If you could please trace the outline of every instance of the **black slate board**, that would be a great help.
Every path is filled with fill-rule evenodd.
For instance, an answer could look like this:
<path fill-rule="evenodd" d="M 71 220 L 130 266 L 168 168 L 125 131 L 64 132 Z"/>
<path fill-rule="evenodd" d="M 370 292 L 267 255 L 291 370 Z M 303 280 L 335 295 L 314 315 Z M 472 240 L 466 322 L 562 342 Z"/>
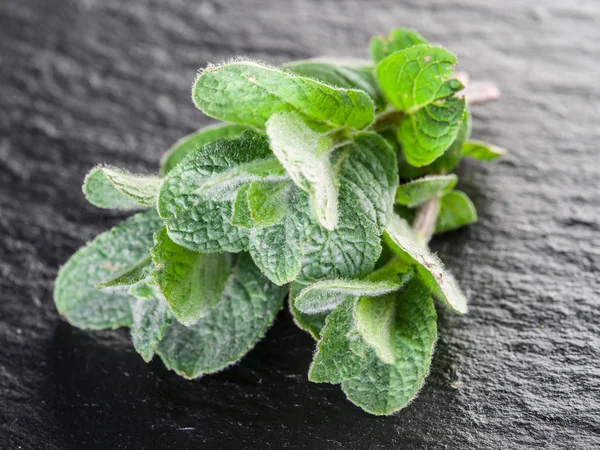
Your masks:
<path fill-rule="evenodd" d="M 600 284 L 600 120 L 600 4 L 596 1 L 411 1 L 309 0 L 217 2 L 89 0 L 2 0 L 0 12 L 0 449 L 312 448 L 446 448 L 450 449 L 595 448 L 600 447 Z M 310 384 L 305 377 L 314 347 L 310 337 L 295 327 L 284 311 L 266 337 L 238 366 L 194 382 L 185 381 L 155 362 L 146 365 L 131 347 L 127 331 L 86 333 L 68 326 L 55 312 L 51 292 L 55 272 L 76 248 L 123 217 L 92 208 L 84 199 L 79 188 L 86 170 L 101 161 L 139 171 L 154 170 L 163 151 L 179 137 L 208 122 L 193 106 L 188 93 L 198 67 L 239 53 L 277 63 L 318 54 L 365 56 L 370 35 L 409 25 L 456 52 L 472 78 L 494 80 L 503 91 L 502 101 L 474 109 L 474 136 L 508 148 L 511 155 L 494 164 L 466 161 L 460 169 L 461 186 L 474 200 L 482 218 L 478 224 L 433 243 L 472 298 L 470 315 L 458 317 L 440 307 L 440 335 L 431 374 L 417 400 L 394 417 L 373 418 L 347 402 L 337 386 Z"/>

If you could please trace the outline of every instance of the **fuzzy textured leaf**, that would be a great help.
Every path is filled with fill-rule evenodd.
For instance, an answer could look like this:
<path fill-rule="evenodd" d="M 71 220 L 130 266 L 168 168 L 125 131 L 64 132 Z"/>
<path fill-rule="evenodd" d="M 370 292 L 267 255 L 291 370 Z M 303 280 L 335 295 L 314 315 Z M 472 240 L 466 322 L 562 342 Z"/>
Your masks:
<path fill-rule="evenodd" d="M 322 278 L 359 278 L 368 274 L 373 268 L 381 252 L 380 237 L 392 214 L 394 196 L 398 181 L 395 153 L 381 137 L 373 133 L 362 132 L 357 134 L 352 144 L 336 150 L 332 156 L 335 166 L 339 167 L 338 175 L 339 185 L 339 220 L 337 228 L 331 231 L 319 226 L 314 227 L 309 239 L 304 246 L 301 277 L 297 280 L 306 284 Z"/>
<path fill-rule="evenodd" d="M 347 379 L 351 379 L 365 362 L 365 354 L 368 350 L 368 346 L 358 330 L 354 314 L 354 310 L 357 299 L 353 297 L 347 297 L 326 317 L 325 324 L 321 331 L 321 338 L 318 343 L 318 347 L 309 371 L 309 380 L 315 382 L 340 383 Z"/>
<path fill-rule="evenodd" d="M 150 255 L 147 255 L 139 261 L 121 270 L 115 274 L 109 279 L 97 284 L 96 288 L 110 288 L 122 286 L 131 286 L 147 278 L 153 266 Z"/>
<path fill-rule="evenodd" d="M 248 228 L 252 228 L 259 225 L 253 220 L 248 201 L 248 193 L 251 183 L 247 183 L 240 188 L 232 205 L 232 209 L 231 224 L 237 226 Z"/>
<path fill-rule="evenodd" d="M 436 175 L 426 176 L 406 183 L 399 186 L 396 192 L 395 202 L 410 207 L 415 207 L 429 200 L 440 192 L 446 192 L 452 190 L 456 184 L 458 179 L 456 175 L 452 174 L 446 175 Z"/>
<path fill-rule="evenodd" d="M 384 235 L 385 241 L 401 260 L 409 264 L 415 265 L 417 272 L 425 283 L 432 291 L 434 295 L 445 303 L 456 312 L 463 314 L 467 312 L 467 299 L 454 278 L 444 267 L 442 262 L 429 249 L 422 245 L 408 223 L 398 216 L 394 216 Z"/>
<path fill-rule="evenodd" d="M 472 202 L 466 194 L 460 191 L 452 191 L 442 196 L 440 203 L 440 208 L 435 226 L 435 233 L 440 233 L 457 229 L 466 225 L 477 222 L 477 213 L 475 207 Z"/>
<path fill-rule="evenodd" d="M 506 155 L 507 151 L 503 148 L 482 141 L 470 140 L 463 145 L 462 150 L 463 156 L 467 156 L 476 159 L 486 161 L 490 161 Z"/>
<path fill-rule="evenodd" d="M 371 39 L 370 48 L 371 58 L 376 65 L 388 56 L 398 51 L 404 50 L 415 45 L 427 44 L 427 42 L 417 31 L 410 29 L 397 29 L 390 32 L 387 36 L 381 35 L 375 36 Z"/>
<path fill-rule="evenodd" d="M 138 299 L 145 299 L 162 297 L 163 296 L 158 286 L 154 280 L 154 278 L 150 275 L 145 279 L 135 284 L 131 285 L 127 291 L 129 294 Z"/>
<path fill-rule="evenodd" d="M 208 310 L 216 305 L 220 299 L 227 280 L 231 272 L 231 255 L 220 253 L 205 254 L 193 252 L 173 242 L 169 237 L 164 227 L 154 235 L 155 245 L 151 252 L 156 268 L 153 274 L 155 280 L 164 295 L 173 314 L 178 321 L 187 326 L 191 325 L 198 321 Z"/>
<path fill-rule="evenodd" d="M 334 230 L 338 221 L 338 193 L 336 175 L 334 168 L 330 160 L 331 151 L 340 145 L 329 135 L 318 133 L 314 131 L 304 123 L 301 116 L 293 112 L 280 112 L 272 116 L 267 123 L 267 133 L 270 139 L 272 150 L 296 185 L 311 195 L 317 219 L 328 230 Z"/>
<path fill-rule="evenodd" d="M 166 330 L 172 322 L 172 317 L 167 303 L 163 298 L 155 297 L 156 298 L 138 299 L 133 308 L 133 323 L 131 329 L 131 334 L 134 346 L 136 350 L 147 363 L 151 360 L 158 344 L 163 337 Z"/>
<path fill-rule="evenodd" d="M 161 173 L 166 174 L 169 172 L 190 153 L 201 146 L 215 141 L 222 138 L 234 137 L 239 135 L 248 128 L 239 125 L 221 124 L 213 124 L 205 127 L 178 140 L 163 156 L 160 163 Z"/>
<path fill-rule="evenodd" d="M 271 284 L 260 272 L 246 252 L 236 257 L 232 272 L 228 279 L 221 298 L 216 306 L 208 311 L 194 326 L 186 327 L 175 321 L 166 332 L 156 351 L 167 367 L 187 378 L 196 378 L 208 373 L 219 371 L 234 363 L 244 356 L 264 334 L 282 305 L 287 290 Z"/>
<path fill-rule="evenodd" d="M 390 414 L 407 405 L 414 397 L 422 385 L 429 369 L 434 344 L 437 338 L 436 313 L 427 289 L 417 277 L 412 277 L 399 291 L 376 298 L 363 297 L 358 300 L 347 297 L 327 318 L 309 374 L 310 381 L 340 383 L 349 400 L 372 414 Z"/>
<path fill-rule="evenodd" d="M 334 309 L 338 305 L 343 301 L 346 296 L 352 296 L 357 297 L 361 296 L 378 297 L 400 289 L 406 279 L 394 273 L 389 273 L 388 277 L 379 277 L 375 282 L 369 278 L 362 280 L 344 279 L 322 280 L 316 282 L 303 288 L 295 299 L 295 305 L 298 310 L 304 313 L 313 314 Z"/>
<path fill-rule="evenodd" d="M 132 298 L 127 292 L 112 290 L 97 290 L 95 284 L 111 278 L 115 274 L 143 259 L 148 253 L 153 244 L 152 236 L 162 225 L 162 221 L 154 209 L 135 215 L 108 231 L 101 234 L 84 247 L 77 251 L 59 271 L 54 288 L 54 301 L 59 312 L 72 324 L 80 328 L 95 329 L 105 329 L 132 325 L 132 316 L 130 302 Z"/>
<path fill-rule="evenodd" d="M 308 195 L 293 185 L 289 197 L 288 211 L 280 221 L 269 227 L 257 227 L 250 230 L 249 251 L 255 263 L 267 277 L 277 285 L 283 285 L 297 278 L 302 268 L 302 262 L 306 244 L 314 229 L 318 227 L 315 220 L 311 216 Z"/>
<path fill-rule="evenodd" d="M 397 183 L 397 167 L 394 152 L 384 140 L 374 133 L 357 133 L 354 143 L 335 150 L 331 157 L 332 165 L 338 168 L 340 217 L 337 228 L 332 231 L 325 229 L 311 216 L 307 194 L 296 187 L 290 192 L 289 209 L 281 221 L 270 227 L 253 228 L 250 233 L 250 251 L 256 263 L 274 283 L 283 284 L 296 279 L 306 285 L 320 278 L 357 278 L 368 274 L 372 269 L 381 251 L 380 237 L 393 209 L 393 198 Z"/>
<path fill-rule="evenodd" d="M 314 314 L 308 314 L 300 312 L 295 306 L 295 299 L 297 295 L 305 286 L 299 283 L 294 282 L 290 284 L 289 299 L 289 309 L 292 315 L 294 321 L 299 328 L 307 332 L 316 340 L 320 340 L 320 332 L 324 325 L 326 318 L 330 312 L 322 312 Z"/>
<path fill-rule="evenodd" d="M 240 187 L 249 182 L 268 176 L 282 176 L 285 172 L 271 152 L 266 137 L 247 131 L 237 138 L 221 139 L 196 149 L 170 172 L 164 182 L 158 198 L 158 211 L 165 220 L 170 238 L 175 242 L 191 250 L 203 253 L 228 252 L 238 252 L 248 249 L 248 229 L 232 225 L 233 203 Z"/>
<path fill-rule="evenodd" d="M 289 203 L 292 199 L 292 193 L 293 183 L 286 177 L 254 181 L 250 184 L 247 192 L 248 206 L 253 222 L 260 226 L 271 226 L 282 220 L 290 208 Z"/>
<path fill-rule="evenodd" d="M 363 129 L 372 122 L 374 115 L 374 104 L 369 95 L 360 90 L 335 88 L 312 79 L 304 77 L 253 62 L 240 60 L 206 68 L 198 77 L 193 88 L 193 99 L 196 106 L 209 116 L 230 122 L 248 126 L 260 130 L 264 129 L 265 123 L 275 113 L 283 111 L 295 111 L 308 120 L 330 128 L 345 127 Z"/>
<path fill-rule="evenodd" d="M 440 99 L 418 110 L 414 113 L 405 115 L 402 119 L 398 131 L 398 138 L 402 143 L 402 147 L 405 158 L 411 165 L 419 167 L 429 164 L 442 155 L 457 137 L 463 116 L 465 105 L 465 98 L 450 97 Z"/>
<path fill-rule="evenodd" d="M 122 209 L 127 210 L 144 208 L 155 204 L 157 194 L 162 182 L 161 177 L 146 175 L 135 175 L 114 167 L 104 166 L 98 166 L 91 170 L 84 179 L 83 191 L 88 201 L 96 207 L 108 209 Z"/>
<path fill-rule="evenodd" d="M 331 86 L 348 89 L 358 89 L 368 93 L 378 109 L 382 110 L 385 106 L 385 100 L 382 93 L 379 88 L 373 72 L 373 68 L 366 66 L 353 66 L 334 63 L 317 59 L 309 59 L 283 64 L 284 68 L 304 77 L 312 78 L 327 84 Z"/>
<path fill-rule="evenodd" d="M 378 64 L 376 74 L 379 84 L 386 98 L 399 110 L 408 114 L 428 105 L 438 99 L 446 97 L 463 88 L 462 84 L 457 79 L 449 79 L 457 62 L 456 57 L 446 49 L 427 45 L 415 45 L 404 50 L 393 53 Z"/>

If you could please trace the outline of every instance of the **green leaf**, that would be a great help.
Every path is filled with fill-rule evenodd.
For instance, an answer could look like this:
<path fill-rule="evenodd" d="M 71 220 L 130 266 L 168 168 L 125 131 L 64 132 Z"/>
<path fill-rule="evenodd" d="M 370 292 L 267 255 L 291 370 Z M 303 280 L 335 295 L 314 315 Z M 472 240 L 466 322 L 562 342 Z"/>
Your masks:
<path fill-rule="evenodd" d="M 378 276 L 378 280 L 374 281 L 369 278 L 362 280 L 344 279 L 322 280 L 316 282 L 304 288 L 297 296 L 295 301 L 295 305 L 298 310 L 304 313 L 313 314 L 333 309 L 343 301 L 346 296 L 360 296 L 377 297 L 398 290 L 406 281 L 408 277 L 389 272 L 385 277 Z"/>
<path fill-rule="evenodd" d="M 251 183 L 247 183 L 239 189 L 232 206 L 232 214 L 231 223 L 236 226 L 240 226 L 246 228 L 252 228 L 259 225 L 253 220 L 248 201 L 248 193 Z"/>
<path fill-rule="evenodd" d="M 457 229 L 463 226 L 477 222 L 477 213 L 475 207 L 470 199 L 465 193 L 458 191 L 452 191 L 442 196 L 440 204 L 440 210 L 436 221 L 435 230 L 435 234 Z"/>
<path fill-rule="evenodd" d="M 368 346 L 358 331 L 354 314 L 354 307 L 358 299 L 348 296 L 326 317 L 325 324 L 321 331 L 321 338 L 318 344 L 318 349 L 313 359 L 308 376 L 310 381 L 319 382 L 340 383 L 353 377 L 365 362 L 365 354 L 368 350 Z"/>
<path fill-rule="evenodd" d="M 162 226 L 162 221 L 153 209 L 135 215 L 108 231 L 99 235 L 90 243 L 76 252 L 59 271 L 54 288 L 54 300 L 58 310 L 71 324 L 80 328 L 97 329 L 114 328 L 131 325 L 132 321 L 130 302 L 131 297 L 127 292 L 110 290 L 101 292 L 95 288 L 96 284 L 110 278 L 124 268 L 131 266 L 145 257 L 152 246 L 152 234 Z"/>
<path fill-rule="evenodd" d="M 160 163 L 161 173 L 166 174 L 169 172 L 190 153 L 201 146 L 215 141 L 222 138 L 231 137 L 236 137 L 248 128 L 239 125 L 219 124 L 213 124 L 205 127 L 178 140 L 163 156 Z"/>
<path fill-rule="evenodd" d="M 219 253 L 205 254 L 193 252 L 173 242 L 167 234 L 166 228 L 162 227 L 154 236 L 155 245 L 151 252 L 153 260 L 157 267 L 153 274 L 155 280 L 166 299 L 173 314 L 178 321 L 187 326 L 194 324 L 210 309 L 214 307 L 220 299 L 226 282 L 231 272 L 231 263 L 229 255 Z"/>
<path fill-rule="evenodd" d="M 396 202 L 409 207 L 415 207 L 433 198 L 437 193 L 451 191 L 456 184 L 458 179 L 453 173 L 448 175 L 436 175 L 426 176 L 422 178 L 408 182 L 399 186 L 396 192 Z"/>
<path fill-rule="evenodd" d="M 246 130 L 240 137 L 223 139 L 207 144 L 195 150 L 171 171 L 166 178 L 158 198 L 158 211 L 165 220 L 170 238 L 175 242 L 191 250 L 203 253 L 228 252 L 239 252 L 248 248 L 248 229 L 232 225 L 233 203 L 241 186 L 249 182 L 268 176 L 280 176 L 285 173 L 283 169 L 271 152 L 266 137 Z"/>
<path fill-rule="evenodd" d="M 131 329 L 131 334 L 134 346 L 136 350 L 147 363 L 151 360 L 158 344 L 163 337 L 166 330 L 172 323 L 172 317 L 167 303 L 163 298 L 159 298 L 138 299 L 133 308 L 133 323 Z"/>
<path fill-rule="evenodd" d="M 107 288 L 123 286 L 131 286 L 147 278 L 153 266 L 150 255 L 146 255 L 142 259 L 112 275 L 111 278 L 95 285 L 98 288 Z"/>
<path fill-rule="evenodd" d="M 358 330 L 371 349 L 366 355 L 364 363 L 356 374 L 342 382 L 342 388 L 349 400 L 372 414 L 385 415 L 391 414 L 405 407 L 416 395 L 428 374 L 434 346 L 437 339 L 436 312 L 426 288 L 415 278 L 402 289 L 381 299 L 375 298 L 362 298 L 357 302 L 355 313 Z"/>
<path fill-rule="evenodd" d="M 130 286 L 127 292 L 131 295 L 139 299 L 147 299 L 152 298 L 163 297 L 159 287 L 154 280 L 154 278 L 150 275 L 145 279 L 137 283 Z"/>
<path fill-rule="evenodd" d="M 462 84 L 457 79 L 450 79 L 457 61 L 455 56 L 444 48 L 425 45 L 415 45 L 404 50 L 393 53 L 378 64 L 376 74 L 379 84 L 385 96 L 398 110 L 409 114 L 432 103 L 438 99 L 446 97 L 463 88 Z"/>
<path fill-rule="evenodd" d="M 311 195 L 317 218 L 323 227 L 329 230 L 335 229 L 338 221 L 338 193 L 335 170 L 330 160 L 331 152 L 338 144 L 332 136 L 315 132 L 304 123 L 301 116 L 293 112 L 280 112 L 272 116 L 267 123 L 267 133 L 270 139 L 272 150 L 297 186 Z"/>
<path fill-rule="evenodd" d="M 480 160 L 486 161 L 490 161 L 505 155 L 508 152 L 503 148 L 481 141 L 474 140 L 470 140 L 465 143 L 462 148 L 462 154 L 469 157 Z"/>
<path fill-rule="evenodd" d="M 163 179 L 158 177 L 146 175 L 135 175 L 119 169 L 107 166 L 97 166 L 87 174 L 83 186 L 83 191 L 88 201 L 99 208 L 116 209 L 140 209 L 155 204 L 157 194 Z"/>
<path fill-rule="evenodd" d="M 371 39 L 370 46 L 370 51 L 372 59 L 376 65 L 392 53 L 406 49 L 415 45 L 423 44 L 427 44 L 427 42 L 417 31 L 410 29 L 395 29 L 386 36 L 382 35 L 375 36 Z"/>
<path fill-rule="evenodd" d="M 471 131 L 471 115 L 467 104 L 465 104 L 465 108 L 458 133 L 456 138 L 445 152 L 431 164 L 420 168 L 425 173 L 431 173 L 436 174 L 453 171 L 458 165 L 461 160 L 463 155 L 462 153 L 463 145 L 470 135 Z"/>
<path fill-rule="evenodd" d="M 289 205 L 293 184 L 288 178 L 274 178 L 270 179 L 259 180 L 251 183 L 247 192 L 248 206 L 253 222 L 260 226 L 271 226 L 282 220 L 284 216 L 289 209 Z"/>
<path fill-rule="evenodd" d="M 196 378 L 208 373 L 219 371 L 243 357 L 263 335 L 282 306 L 286 291 L 268 282 L 252 262 L 248 254 L 244 253 L 238 255 L 231 274 L 228 279 L 221 298 L 216 306 L 208 311 L 194 326 L 186 327 L 176 322 L 168 329 L 156 352 L 161 358 L 166 366 L 187 378 Z"/>
<path fill-rule="evenodd" d="M 290 194 L 289 209 L 281 221 L 270 227 L 252 228 L 250 235 L 250 251 L 257 265 L 274 283 L 283 284 L 296 279 L 306 284 L 321 278 L 356 278 L 369 274 L 381 252 L 380 236 L 392 211 L 393 196 L 397 183 L 395 154 L 383 139 L 373 133 L 358 133 L 353 143 L 337 150 L 331 156 L 332 166 L 338 167 L 340 217 L 337 228 L 332 231 L 325 229 L 311 217 L 307 194 L 295 187 Z"/>
<path fill-rule="evenodd" d="M 313 231 L 318 226 L 311 217 L 308 195 L 294 186 L 288 197 L 288 211 L 280 221 L 271 226 L 254 228 L 250 231 L 249 250 L 255 263 L 268 278 L 279 286 L 296 279 L 302 268 L 302 261 L 305 246 Z"/>
<path fill-rule="evenodd" d="M 289 309 L 292 315 L 294 321 L 299 328 L 307 332 L 316 340 L 320 340 L 320 332 L 324 325 L 329 312 L 330 311 L 313 314 L 308 314 L 300 312 L 295 305 L 295 299 L 297 295 L 304 287 L 302 284 L 294 282 L 290 284 L 289 299 Z"/>
<path fill-rule="evenodd" d="M 339 167 L 338 175 L 339 185 L 339 218 L 338 227 L 332 231 L 319 226 L 313 228 L 310 238 L 304 246 L 303 254 L 302 271 L 298 281 L 308 284 L 313 281 L 324 278 L 359 278 L 368 274 L 373 268 L 381 252 L 380 236 L 392 214 L 394 196 L 398 181 L 395 154 L 386 141 L 376 134 L 363 132 L 356 135 L 353 144 L 337 149 L 332 156 L 335 167 Z"/>
<path fill-rule="evenodd" d="M 240 188 L 233 204 L 232 224 L 248 228 L 272 226 L 282 220 L 291 207 L 290 204 L 293 198 L 292 191 L 293 183 L 286 177 L 274 177 L 252 182 L 245 185 Z"/>
<path fill-rule="evenodd" d="M 433 291 L 434 295 L 455 311 L 462 314 L 467 312 L 467 300 L 453 276 L 447 272 L 439 258 L 422 245 L 408 223 L 396 215 L 391 221 L 384 236 L 386 242 L 402 261 L 415 265 L 418 273 L 429 288 Z"/>
<path fill-rule="evenodd" d="M 310 381 L 340 383 L 349 400 L 372 414 L 390 414 L 407 405 L 420 389 L 429 370 L 434 345 L 437 338 L 436 313 L 427 289 L 415 276 L 394 293 L 377 298 L 364 297 L 358 300 L 348 298 L 327 317 L 309 375 Z"/>
<path fill-rule="evenodd" d="M 267 121 L 274 113 L 284 111 L 295 111 L 308 120 L 330 128 L 345 127 L 360 129 L 367 127 L 374 119 L 374 104 L 368 94 L 360 90 L 335 88 L 311 79 L 249 61 L 238 60 L 216 66 L 208 66 L 198 77 L 193 88 L 193 99 L 196 106 L 209 116 L 261 130 Z"/>
<path fill-rule="evenodd" d="M 385 106 L 385 100 L 379 88 L 371 67 L 359 66 L 352 66 L 323 61 L 318 59 L 309 59 L 307 60 L 297 61 L 284 64 L 284 68 L 304 77 L 312 78 L 335 87 L 349 89 L 358 89 L 368 93 L 378 109 L 382 110 Z"/>
<path fill-rule="evenodd" d="M 442 155 L 457 137 L 460 128 L 465 106 L 465 98 L 450 97 L 440 99 L 418 110 L 414 113 L 405 115 L 402 119 L 398 131 L 398 138 L 402 144 L 404 155 L 409 164 L 419 167 L 429 164 Z"/>

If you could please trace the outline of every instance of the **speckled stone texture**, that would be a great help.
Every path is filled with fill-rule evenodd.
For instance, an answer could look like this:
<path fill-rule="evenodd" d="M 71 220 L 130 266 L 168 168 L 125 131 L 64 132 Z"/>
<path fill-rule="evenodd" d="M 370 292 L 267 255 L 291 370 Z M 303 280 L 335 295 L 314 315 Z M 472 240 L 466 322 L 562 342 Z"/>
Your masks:
<path fill-rule="evenodd" d="M 1 0 L 0 15 L 0 449 L 156 449 L 160 448 L 463 449 L 591 449 L 600 447 L 600 182 L 600 3 L 596 1 L 397 1 L 329 0 L 243 1 Z M 123 217 L 88 205 L 79 189 L 86 170 L 102 161 L 142 172 L 156 169 L 161 153 L 179 137 L 208 122 L 190 100 L 190 87 L 198 68 L 239 53 L 276 63 L 321 54 L 365 56 L 370 35 L 409 25 L 459 54 L 460 66 L 476 79 L 494 80 L 503 91 L 502 101 L 474 108 L 474 136 L 510 149 L 509 156 L 493 164 L 465 160 L 459 171 L 460 187 L 474 199 L 481 222 L 432 243 L 472 297 L 470 315 L 459 317 L 440 307 L 440 335 L 429 379 L 416 401 L 394 417 L 371 417 L 347 402 L 338 386 L 310 384 L 305 376 L 314 349 L 311 337 L 294 327 L 288 312 L 281 312 L 264 340 L 237 366 L 194 382 L 184 381 L 155 361 L 147 366 L 131 347 L 127 330 L 89 333 L 72 328 L 55 313 L 51 291 L 56 271 L 79 246 Z"/>

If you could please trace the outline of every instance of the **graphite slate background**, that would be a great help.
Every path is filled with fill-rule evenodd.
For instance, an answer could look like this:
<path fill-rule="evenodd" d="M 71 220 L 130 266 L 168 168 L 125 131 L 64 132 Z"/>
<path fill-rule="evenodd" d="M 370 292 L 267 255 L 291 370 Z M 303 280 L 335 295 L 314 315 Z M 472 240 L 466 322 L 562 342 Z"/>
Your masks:
<path fill-rule="evenodd" d="M 600 82 L 600 4 L 596 1 L 396 1 L 325 0 L 241 1 L 1 0 L 0 15 L 0 449 L 291 448 L 443 448 L 454 449 L 597 448 L 600 444 L 600 326 L 598 273 L 600 269 Z M 79 189 L 84 173 L 102 161 L 141 172 L 156 169 L 160 155 L 174 140 L 208 122 L 191 103 L 189 92 L 197 68 L 239 53 L 276 63 L 320 54 L 365 56 L 370 35 L 409 25 L 456 52 L 473 79 L 493 79 L 503 91 L 501 102 L 474 108 L 474 136 L 510 149 L 509 156 L 494 164 L 465 161 L 460 169 L 461 188 L 472 196 L 481 216 L 479 224 L 434 241 L 434 246 L 472 297 L 470 314 L 460 318 L 440 308 L 440 338 L 430 376 L 418 399 L 394 417 L 372 418 L 347 402 L 337 386 L 309 384 L 305 375 L 314 348 L 309 336 L 296 329 L 286 311 L 281 313 L 263 341 L 236 367 L 191 383 L 165 370 L 157 360 L 148 366 L 132 350 L 126 330 L 93 333 L 76 330 L 58 318 L 50 293 L 57 269 L 76 248 L 123 217 L 87 205 Z"/>

